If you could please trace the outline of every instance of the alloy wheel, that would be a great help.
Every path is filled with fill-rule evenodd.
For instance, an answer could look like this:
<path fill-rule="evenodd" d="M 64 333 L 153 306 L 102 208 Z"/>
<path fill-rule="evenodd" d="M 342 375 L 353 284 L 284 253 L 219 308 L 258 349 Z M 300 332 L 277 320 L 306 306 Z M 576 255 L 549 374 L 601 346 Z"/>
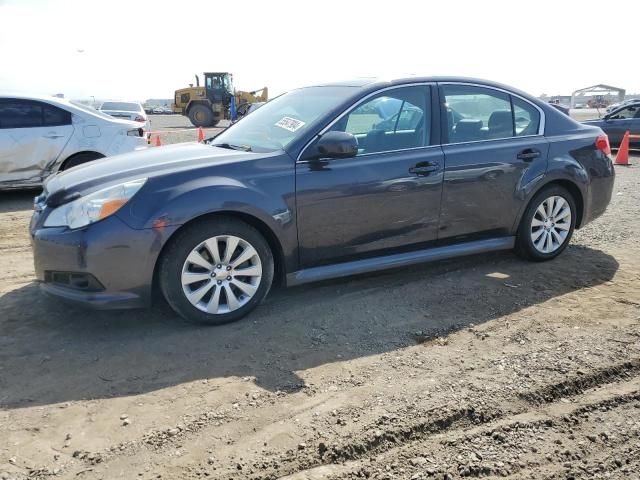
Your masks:
<path fill-rule="evenodd" d="M 530 229 L 531 241 L 538 252 L 545 254 L 552 253 L 559 249 L 566 241 L 571 229 L 571 208 L 568 202 L 561 196 L 554 195 L 543 200 L 536 210 L 533 216 Z"/>
<path fill-rule="evenodd" d="M 188 255 L 183 265 L 181 276 L 181 281 L 183 292 L 190 303 L 201 311 L 211 314 L 222 314 L 231 312 L 240 308 L 250 301 L 259 288 L 262 277 L 262 263 L 256 250 L 248 241 L 235 236 L 226 235 L 209 238 L 195 247 Z"/>

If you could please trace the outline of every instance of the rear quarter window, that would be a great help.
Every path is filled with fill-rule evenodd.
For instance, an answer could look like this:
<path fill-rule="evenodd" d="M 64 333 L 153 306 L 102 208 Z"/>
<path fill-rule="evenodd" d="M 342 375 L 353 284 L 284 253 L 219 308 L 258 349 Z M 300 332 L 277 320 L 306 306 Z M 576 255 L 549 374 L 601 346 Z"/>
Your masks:
<path fill-rule="evenodd" d="M 512 96 L 514 120 L 515 120 L 515 130 L 516 136 L 536 135 L 538 133 L 540 122 L 540 113 L 534 106 L 529 103 L 524 101 L 517 97 Z"/>
<path fill-rule="evenodd" d="M 46 126 L 60 126 L 67 125 L 71 124 L 71 113 L 63 109 L 50 105 L 43 105 L 43 124 Z"/>

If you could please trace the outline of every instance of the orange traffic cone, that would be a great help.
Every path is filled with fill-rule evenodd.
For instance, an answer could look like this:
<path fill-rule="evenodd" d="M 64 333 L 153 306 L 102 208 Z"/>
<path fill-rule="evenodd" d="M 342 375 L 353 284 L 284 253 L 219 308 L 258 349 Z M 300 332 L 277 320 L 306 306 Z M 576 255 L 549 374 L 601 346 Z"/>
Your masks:
<path fill-rule="evenodd" d="M 623 139 L 620 145 L 614 164 L 616 165 L 629 166 L 630 164 L 628 160 L 629 158 L 629 131 L 626 131 L 624 135 Z"/>
<path fill-rule="evenodd" d="M 158 146 L 161 146 L 161 142 L 160 135 L 157 135 L 156 138 L 156 144 L 154 145 Z"/>
<path fill-rule="evenodd" d="M 202 142 L 204 139 L 204 133 L 202 127 L 199 127 L 198 134 L 198 142 Z"/>

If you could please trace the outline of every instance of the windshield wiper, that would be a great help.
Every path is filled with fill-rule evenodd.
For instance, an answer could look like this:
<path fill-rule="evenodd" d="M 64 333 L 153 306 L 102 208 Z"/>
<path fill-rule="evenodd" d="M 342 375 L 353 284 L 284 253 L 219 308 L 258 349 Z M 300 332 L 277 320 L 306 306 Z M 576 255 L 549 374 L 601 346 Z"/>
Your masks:
<path fill-rule="evenodd" d="M 246 145 L 238 145 L 226 143 L 222 143 L 218 144 L 211 144 L 212 146 L 222 148 L 230 149 L 235 150 L 239 150 L 247 152 L 251 152 L 252 150 L 250 146 Z"/>

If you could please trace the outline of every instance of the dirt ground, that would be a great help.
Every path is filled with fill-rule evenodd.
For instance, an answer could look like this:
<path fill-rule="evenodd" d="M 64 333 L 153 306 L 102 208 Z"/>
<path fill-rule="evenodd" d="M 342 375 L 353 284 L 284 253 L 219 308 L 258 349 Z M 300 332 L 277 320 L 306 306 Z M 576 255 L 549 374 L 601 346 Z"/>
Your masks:
<path fill-rule="evenodd" d="M 34 282 L 27 227 L 34 192 L 0 193 L 0 479 L 277 479 L 451 479 L 465 477 L 528 479 L 640 479 L 640 232 L 640 155 L 633 158 L 634 167 L 618 168 L 613 200 L 606 214 L 577 233 L 565 254 L 550 263 L 525 263 L 510 252 L 478 256 L 273 292 L 262 306 L 241 322 L 214 329 L 182 324 L 167 306 L 159 304 L 147 311 L 91 312 L 43 296 Z M 181 117 L 167 117 L 165 128 L 180 124 Z"/>
<path fill-rule="evenodd" d="M 191 124 L 187 117 L 179 115 L 149 115 L 152 140 L 152 145 L 156 145 L 157 136 L 160 136 L 161 145 L 183 142 L 197 141 L 198 137 L 198 129 Z M 203 129 L 204 137 L 208 138 L 218 133 L 229 125 L 229 121 L 223 120 L 216 127 Z"/>

